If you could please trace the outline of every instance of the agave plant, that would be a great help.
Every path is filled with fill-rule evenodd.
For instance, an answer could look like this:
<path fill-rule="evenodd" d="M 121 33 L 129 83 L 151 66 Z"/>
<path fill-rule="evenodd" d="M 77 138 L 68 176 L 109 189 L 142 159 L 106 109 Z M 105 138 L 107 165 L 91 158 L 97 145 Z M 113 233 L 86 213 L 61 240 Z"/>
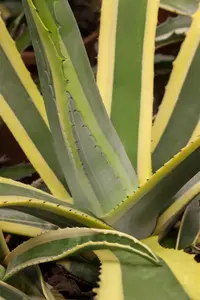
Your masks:
<path fill-rule="evenodd" d="M 24 9 L 36 55 L 42 94 L 37 89 L 23 63 L 13 41 L 7 31 L 3 21 L 0 22 L 0 48 L 1 65 L 0 88 L 0 114 L 31 163 L 49 189 L 49 193 L 7 178 L 0 177 L 0 210 L 1 246 L 0 250 L 1 266 L 0 296 L 6 299 L 33 299 L 37 297 L 44 299 L 57 299 L 62 297 L 45 283 L 39 268 L 42 263 L 54 261 L 81 277 L 97 284 L 95 299 L 199 299 L 200 289 L 199 281 L 200 269 L 193 256 L 181 250 L 191 245 L 198 254 L 200 224 L 199 199 L 200 186 L 199 175 L 200 168 L 199 161 L 200 154 L 199 121 L 200 112 L 199 101 L 200 90 L 198 81 L 200 60 L 199 44 L 200 38 L 200 12 L 195 5 L 197 1 L 179 1 L 178 12 L 190 15 L 192 21 L 177 58 L 158 113 L 152 125 L 154 58 L 156 30 L 159 0 L 126 1 L 122 0 L 114 1 L 103 0 L 102 4 L 97 83 L 91 70 L 77 26 L 67 0 L 23 0 Z M 18 234 L 31 238 L 10 252 L 5 241 L 3 232 Z M 159 242 L 174 243 L 174 249 L 168 249 L 160 246 Z M 173 1 L 165 0 L 161 5 L 174 10 Z M 177 233 L 176 237 L 168 238 L 172 227 Z M 177 28 L 170 25 L 169 33 Z"/>

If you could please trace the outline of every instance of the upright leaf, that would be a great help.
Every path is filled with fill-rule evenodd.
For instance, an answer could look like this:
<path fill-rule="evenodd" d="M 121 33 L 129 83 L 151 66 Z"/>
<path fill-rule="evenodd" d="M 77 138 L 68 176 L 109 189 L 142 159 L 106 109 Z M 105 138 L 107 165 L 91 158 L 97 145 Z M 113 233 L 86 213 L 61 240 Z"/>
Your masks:
<path fill-rule="evenodd" d="M 102 4 L 101 28 L 100 33 L 97 82 L 107 111 L 124 145 L 128 155 L 132 163 L 137 169 L 140 183 L 143 183 L 151 174 L 151 152 L 150 148 L 151 140 L 152 112 L 153 103 L 154 47 L 154 43 L 157 19 L 159 0 L 139 0 L 116 0 L 104 0 Z"/>
<path fill-rule="evenodd" d="M 33 43 L 36 53 L 44 99 L 57 153 L 74 200 L 78 207 L 89 209 L 98 216 L 114 207 L 136 188 L 137 180 L 134 171 L 118 138 L 104 110 L 89 64 L 74 18 L 69 6 L 68 2 L 63 0 L 39 1 L 24 0 L 23 1 Z"/>

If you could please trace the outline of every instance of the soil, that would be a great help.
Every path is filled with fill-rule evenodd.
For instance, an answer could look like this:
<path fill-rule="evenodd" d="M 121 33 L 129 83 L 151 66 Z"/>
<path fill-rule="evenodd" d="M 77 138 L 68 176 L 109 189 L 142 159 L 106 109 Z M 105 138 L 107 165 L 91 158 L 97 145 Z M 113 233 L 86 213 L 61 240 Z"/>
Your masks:
<path fill-rule="evenodd" d="M 61 265 L 56 265 L 55 263 L 52 263 L 48 264 L 43 264 L 41 265 L 41 269 L 45 281 L 54 288 L 60 293 L 67 299 L 74 299 L 89 300 L 94 299 L 95 294 L 94 294 L 92 290 L 94 288 L 90 284 L 84 281 L 84 282 L 78 278 L 72 275 L 64 269 Z"/>

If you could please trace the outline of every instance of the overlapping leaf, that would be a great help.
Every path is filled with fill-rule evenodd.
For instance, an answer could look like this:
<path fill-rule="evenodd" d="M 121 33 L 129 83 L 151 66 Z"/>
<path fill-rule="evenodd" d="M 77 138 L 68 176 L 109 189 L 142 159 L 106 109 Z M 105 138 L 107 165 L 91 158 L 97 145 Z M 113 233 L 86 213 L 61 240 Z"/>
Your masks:
<path fill-rule="evenodd" d="M 71 192 L 77 206 L 84 208 L 88 208 L 94 213 L 99 216 L 104 212 L 114 207 L 132 191 L 135 189 L 137 184 L 135 174 L 122 146 L 105 112 L 97 89 L 94 80 L 76 24 L 67 1 L 34 1 L 29 0 L 23 1 L 34 47 L 35 47 L 44 99 L 57 153 Z"/>
<path fill-rule="evenodd" d="M 170 77 L 161 106 L 160 107 L 153 126 L 152 137 L 153 167 L 154 171 L 158 169 L 169 160 L 185 146 L 190 141 L 195 139 L 199 134 L 199 126 L 200 112 L 199 101 L 200 91 L 198 79 L 199 75 L 200 57 L 200 28 L 199 24 L 200 12 L 200 8 L 197 13 L 194 15 L 192 24 L 188 32 L 177 57 L 173 65 L 173 70 Z"/>
<path fill-rule="evenodd" d="M 171 200 L 171 205 L 159 216 L 155 231 L 156 234 L 160 234 L 160 238 L 161 237 L 165 236 L 170 229 L 174 226 L 179 218 L 186 208 L 194 198 L 198 197 L 198 195 L 200 192 L 200 185 L 199 178 L 200 180 L 200 175 L 199 173 L 196 175 L 190 180 L 179 190 L 177 194 L 175 194 Z"/>
<path fill-rule="evenodd" d="M 139 238 L 144 238 L 149 236 L 154 232 L 158 217 L 172 202 L 172 198 L 193 176 L 199 172 L 200 166 L 196 163 L 200 158 L 200 138 L 197 139 L 184 148 L 181 152 L 176 155 L 161 168 L 152 176 L 132 195 L 118 207 L 103 218 L 106 222 L 115 228 L 128 233 Z"/>
<path fill-rule="evenodd" d="M 58 196 L 63 197 L 67 197 L 67 191 L 63 185 L 67 185 L 57 160 L 53 145 L 52 137 L 50 132 L 43 101 L 41 96 L 24 65 L 20 56 L 15 46 L 13 41 L 9 35 L 1 18 L 0 23 L 1 36 L 0 34 L 0 52 L 1 66 L 0 81 L 0 115 L 9 128 L 30 161 L 49 187 L 52 192 Z"/>
<path fill-rule="evenodd" d="M 21 235 L 29 237 L 33 237 L 37 235 L 46 230 L 56 230 L 58 227 L 52 224 L 41 219 L 22 212 L 17 211 L 17 210 L 5 208 L 0 208 L 0 227 L 3 232 L 4 232 Z"/>
<path fill-rule="evenodd" d="M 127 153 L 134 167 L 137 167 L 137 171 L 140 183 L 143 183 L 151 174 L 151 152 L 150 148 L 151 138 L 153 91 L 154 44 L 159 0 L 151 1 L 147 0 L 137 1 L 128 0 L 110 1 L 104 0 L 102 4 L 101 25 L 99 44 L 99 51 L 97 81 L 106 109 L 125 147 Z"/>
<path fill-rule="evenodd" d="M 72 226 L 80 226 L 84 225 L 89 227 L 106 228 L 110 228 L 109 226 L 85 212 L 81 212 L 74 208 L 69 199 L 62 200 L 54 197 L 49 194 L 30 186 L 11 180 L 3 178 L 0 178 L 0 208 L 11 208 L 31 215 L 61 227 Z"/>
<path fill-rule="evenodd" d="M 148 247 L 131 237 L 121 233 L 113 231 L 91 230 L 84 228 L 74 228 L 72 229 L 65 229 L 52 233 L 46 233 L 41 235 L 26 242 L 18 247 L 7 257 L 5 261 L 8 265 L 7 271 L 4 277 L 4 280 L 11 278 L 21 270 L 38 263 L 53 261 L 60 258 L 69 257 L 88 250 L 94 251 L 101 263 L 101 271 L 99 284 L 99 288 L 94 290 L 97 294 L 96 299 L 100 300 L 109 298 L 122 300 L 123 299 L 143 299 L 150 296 L 152 300 L 157 298 L 162 299 L 189 299 L 188 287 L 187 282 L 185 292 L 179 283 L 180 277 L 177 280 L 164 260 L 159 260 L 151 251 Z M 195 272 L 191 279 L 195 279 L 198 273 L 194 267 Z M 146 281 L 145 288 L 141 288 Z M 197 287 L 193 295 L 198 291 Z"/>
<path fill-rule="evenodd" d="M 72 255 L 78 254 L 81 251 L 100 249 L 120 249 L 130 253 L 135 254 L 150 262 L 152 264 L 156 266 L 158 263 L 157 257 L 152 253 L 150 249 L 134 238 L 125 234 L 114 231 L 82 228 L 66 228 L 51 232 L 47 232 L 28 241 L 13 250 L 11 254 L 6 257 L 5 262 L 8 266 L 4 279 L 6 280 L 21 270 L 29 266 L 44 262 L 53 261 Z M 45 251 L 40 251 L 42 249 Z"/>

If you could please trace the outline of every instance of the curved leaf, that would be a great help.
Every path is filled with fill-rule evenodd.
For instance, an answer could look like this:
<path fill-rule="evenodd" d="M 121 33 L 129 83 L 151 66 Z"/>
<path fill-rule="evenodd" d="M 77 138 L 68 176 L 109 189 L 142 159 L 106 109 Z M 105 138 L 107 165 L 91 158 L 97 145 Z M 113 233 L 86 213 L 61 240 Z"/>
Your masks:
<path fill-rule="evenodd" d="M 21 196 L 0 196 L 0 208 L 9 208 L 14 209 L 18 211 L 26 213 L 43 220 L 49 222 L 62 228 L 66 227 L 79 226 L 85 226 L 97 228 L 110 229 L 111 227 L 101 221 L 90 215 L 84 212 L 79 211 L 71 206 L 61 201 L 52 199 L 52 201 L 40 200 L 40 199 Z"/>
<path fill-rule="evenodd" d="M 10 207 L 13 209 L 27 213 L 59 226 L 64 227 L 71 225 L 84 225 L 90 227 L 110 228 L 111 227 L 97 219 L 84 212 L 81 212 L 73 208 L 73 205 L 71 205 L 71 199 L 62 200 L 54 197 L 49 194 L 42 191 L 31 186 L 18 182 L 4 178 L 0 178 L 0 197 L 2 201 L 0 206 L 5 208 Z M 34 207 L 37 206 L 37 209 Z"/>
<path fill-rule="evenodd" d="M 73 256 L 87 250 L 92 250 L 100 260 L 101 264 L 101 273 L 100 277 L 99 288 L 94 290 L 97 294 L 96 299 L 103 300 L 108 298 L 113 299 L 125 300 L 138 299 L 144 299 L 151 295 L 152 299 L 171 299 L 175 300 L 179 296 L 180 299 L 190 299 L 187 295 L 164 261 L 159 262 L 156 256 L 151 252 L 151 250 L 137 240 L 127 235 L 113 231 L 107 231 L 82 228 L 75 228 L 71 229 L 64 229 L 49 233 L 48 232 L 30 240 L 19 246 L 8 256 L 5 261 L 8 265 L 7 271 L 4 280 L 7 280 L 20 271 L 29 266 L 49 261 L 53 261 L 61 258 Z M 140 287 L 144 286 L 145 282 L 145 289 Z"/>
<path fill-rule="evenodd" d="M 65 228 L 67 229 L 62 229 L 52 232 L 47 232 L 29 240 L 13 250 L 11 254 L 7 256 L 5 261 L 8 265 L 4 280 L 6 280 L 21 270 L 29 266 L 44 262 L 53 261 L 80 253 L 82 251 L 100 249 L 124 250 L 125 252 L 134 254 L 141 257 L 144 260 L 155 266 L 158 266 L 158 259 L 151 251 L 151 250 L 135 238 L 119 232 L 107 230 L 80 228 Z"/>

